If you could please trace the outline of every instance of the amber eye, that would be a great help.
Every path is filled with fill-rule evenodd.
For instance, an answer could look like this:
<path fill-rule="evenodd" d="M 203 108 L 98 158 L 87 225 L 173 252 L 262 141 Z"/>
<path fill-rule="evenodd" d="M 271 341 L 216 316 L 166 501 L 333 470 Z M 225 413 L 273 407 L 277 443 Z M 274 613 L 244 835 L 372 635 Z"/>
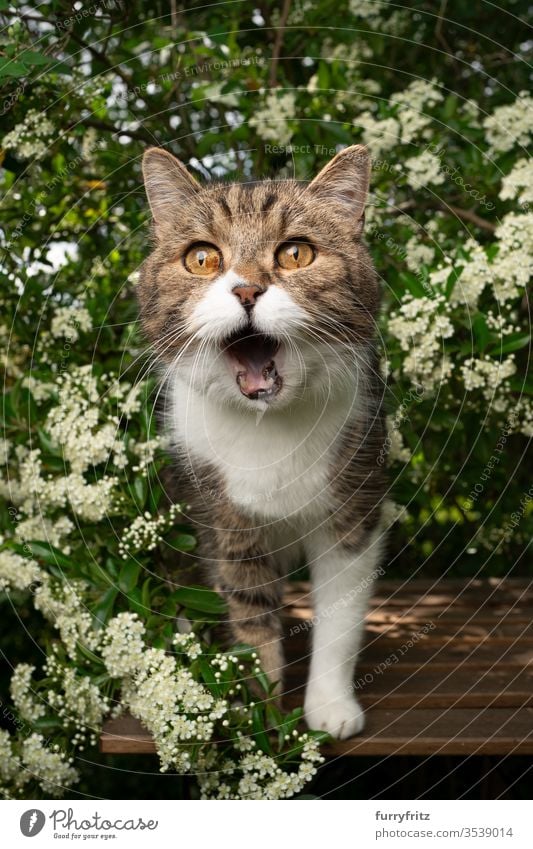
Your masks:
<path fill-rule="evenodd" d="M 296 270 L 307 266 L 311 264 L 315 257 L 313 249 L 307 242 L 286 242 L 279 247 L 276 253 L 276 258 L 279 265 L 286 270 Z"/>
<path fill-rule="evenodd" d="M 216 272 L 221 266 L 221 255 L 217 248 L 212 245 L 206 244 L 197 244 L 189 249 L 184 258 L 184 263 L 186 268 L 190 273 L 198 275 L 210 275 Z"/>

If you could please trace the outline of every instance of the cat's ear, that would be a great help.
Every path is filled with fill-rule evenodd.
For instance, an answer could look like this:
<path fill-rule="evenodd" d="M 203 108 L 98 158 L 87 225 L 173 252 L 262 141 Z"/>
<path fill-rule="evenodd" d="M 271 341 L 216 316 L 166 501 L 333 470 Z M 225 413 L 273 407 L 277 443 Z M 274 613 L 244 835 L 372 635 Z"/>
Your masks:
<path fill-rule="evenodd" d="M 200 190 L 200 185 L 189 173 L 183 164 L 170 153 L 160 148 L 152 147 L 146 151 L 143 158 L 142 167 L 146 192 L 156 227 L 163 225 L 171 220 L 176 207 L 189 199 Z"/>
<path fill-rule="evenodd" d="M 353 145 L 339 152 L 320 172 L 309 185 L 308 189 L 324 200 L 332 201 L 346 208 L 346 213 L 362 227 L 364 216 L 364 210 L 368 192 L 371 168 L 371 160 L 369 152 L 364 145 Z"/>

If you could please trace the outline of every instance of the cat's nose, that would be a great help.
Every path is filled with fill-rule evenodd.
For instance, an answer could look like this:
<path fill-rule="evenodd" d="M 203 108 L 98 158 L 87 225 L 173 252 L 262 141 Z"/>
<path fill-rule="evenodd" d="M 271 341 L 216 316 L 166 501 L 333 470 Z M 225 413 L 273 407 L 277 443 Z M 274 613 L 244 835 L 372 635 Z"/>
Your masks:
<path fill-rule="evenodd" d="M 257 285 L 237 285 L 232 290 L 233 294 L 238 298 L 243 306 L 251 308 L 256 302 L 258 298 L 265 290 L 261 287 Z"/>

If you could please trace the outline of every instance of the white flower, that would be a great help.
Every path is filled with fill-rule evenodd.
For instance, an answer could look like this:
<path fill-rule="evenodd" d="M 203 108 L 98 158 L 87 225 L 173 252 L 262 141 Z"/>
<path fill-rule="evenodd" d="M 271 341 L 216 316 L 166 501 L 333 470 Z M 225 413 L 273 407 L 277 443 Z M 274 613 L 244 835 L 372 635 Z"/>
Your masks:
<path fill-rule="evenodd" d="M 486 117 L 483 123 L 486 133 L 486 138 L 493 152 L 505 152 L 512 149 L 516 145 L 527 147 L 533 130 L 533 99 L 527 91 L 521 91 L 514 103 L 497 107 L 491 115 Z"/>
<path fill-rule="evenodd" d="M 420 79 L 414 81 L 402 91 L 391 96 L 391 104 L 399 104 L 397 116 L 401 126 L 400 139 L 403 144 L 409 144 L 420 135 L 424 136 L 424 132 L 431 122 L 431 117 L 425 113 L 427 109 L 433 107 L 444 98 L 436 86 L 436 80 L 428 81 Z"/>
<path fill-rule="evenodd" d="M 64 667 L 62 673 L 61 686 L 64 694 L 49 691 L 48 698 L 50 705 L 55 708 L 60 717 L 76 723 L 81 731 L 87 730 L 98 730 L 101 726 L 104 715 L 109 711 L 109 705 L 107 699 L 102 695 L 98 686 L 92 682 L 90 677 L 78 674 L 76 670 L 71 667 Z"/>
<path fill-rule="evenodd" d="M 445 181 L 445 176 L 441 168 L 441 163 L 438 157 L 430 151 L 426 150 L 417 156 L 408 158 L 405 162 L 405 166 L 407 170 L 407 183 L 416 189 L 432 184 L 436 185 L 441 184 Z"/>
<path fill-rule="evenodd" d="M 523 214 L 511 213 L 505 216 L 495 232 L 499 243 L 498 252 L 492 263 L 494 274 L 493 285 L 496 297 L 500 301 L 504 302 L 521 294 L 522 290 L 528 285 L 531 276 L 533 252 L 533 211 Z"/>
<path fill-rule="evenodd" d="M 55 133 L 55 129 L 52 123 L 42 113 L 30 108 L 26 113 L 24 121 L 16 126 L 11 132 L 4 136 L 2 143 L 3 148 L 14 150 L 16 154 L 26 159 L 31 158 L 40 159 L 47 153 L 48 143 Z"/>
<path fill-rule="evenodd" d="M 38 781 L 44 793 L 55 797 L 63 795 L 66 790 L 78 780 L 78 774 L 69 761 L 64 758 L 61 752 L 51 750 L 46 744 L 43 736 L 37 733 L 33 733 L 22 742 L 22 760 L 24 768 Z"/>
<path fill-rule="evenodd" d="M 0 788 L 4 787 L 12 782 L 17 783 L 21 776 L 20 763 L 13 753 L 12 742 L 9 732 L 0 728 Z M 4 789 L 3 794 L 4 798 L 9 798 Z"/>
<path fill-rule="evenodd" d="M 92 319 L 89 312 L 85 307 L 79 306 L 61 306 L 56 309 L 51 321 L 51 335 L 55 338 L 65 338 L 72 342 L 78 340 L 80 332 L 86 332 L 92 330 Z"/>
<path fill-rule="evenodd" d="M 70 547 L 65 544 L 65 539 L 74 529 L 74 524 L 67 516 L 63 515 L 54 521 L 45 517 L 41 514 L 39 514 L 20 521 L 16 526 L 14 534 L 15 538 L 23 542 L 30 540 L 35 540 L 40 541 L 45 540 L 52 545 L 60 549 L 67 555 L 70 551 Z"/>
<path fill-rule="evenodd" d="M 257 134 L 265 141 L 273 141 L 280 146 L 286 145 L 290 142 L 293 132 L 290 122 L 296 117 L 296 108 L 295 95 L 291 92 L 279 93 L 275 90 L 269 90 L 266 96 L 263 108 L 256 111 L 250 120 L 249 125 L 256 128 Z"/>
<path fill-rule="evenodd" d="M 35 583 L 47 581 L 47 576 L 42 571 L 36 562 L 32 560 L 15 553 L 8 550 L 0 551 L 0 590 L 7 590 L 11 589 L 24 590 L 31 588 Z"/>
<path fill-rule="evenodd" d="M 23 378 L 22 385 L 30 391 L 34 399 L 37 404 L 47 400 L 52 397 L 56 390 L 56 383 L 37 380 L 33 375 L 27 375 Z"/>
<path fill-rule="evenodd" d="M 176 634 L 173 640 L 173 644 L 176 646 L 177 650 L 184 652 L 192 661 L 202 654 L 202 649 L 201 645 L 195 637 L 194 632 L 184 633 Z"/>
<path fill-rule="evenodd" d="M 502 188 L 498 196 L 503 200 L 512 200 L 516 198 L 522 204 L 533 203 L 533 161 L 530 159 L 519 159 L 513 167 L 510 173 L 503 178 L 502 183 Z"/>
<path fill-rule="evenodd" d="M 430 265 L 434 258 L 434 251 L 432 247 L 420 241 L 416 235 L 410 238 L 405 245 L 406 257 L 406 263 L 408 268 L 415 273 L 420 271 L 420 265 Z"/>
<path fill-rule="evenodd" d="M 399 428 L 399 422 L 397 417 L 393 416 L 387 416 L 388 451 L 387 458 L 389 463 L 398 462 L 405 463 L 409 462 L 411 455 L 410 449 L 404 445 L 403 437 Z"/>
<path fill-rule="evenodd" d="M 145 627 L 136 614 L 132 612 L 125 612 L 117 615 L 109 621 L 105 629 L 104 644 L 102 650 L 102 657 L 109 673 L 113 677 L 131 676 L 136 673 L 143 661 Z"/>
<path fill-rule="evenodd" d="M 374 117 L 371 112 L 365 111 L 357 118 L 357 122 L 363 130 L 363 141 L 370 149 L 373 157 L 379 157 L 384 153 L 392 149 L 397 145 L 400 129 L 399 123 L 395 118 L 391 117 L 380 120 Z"/>
<path fill-rule="evenodd" d="M 73 582 L 69 585 L 63 585 L 44 583 L 37 587 L 34 596 L 34 607 L 51 621 L 60 633 L 61 639 L 64 644 L 70 658 L 77 659 L 77 642 L 93 651 L 97 650 L 100 644 L 101 634 L 93 628 L 93 618 L 83 603 L 83 594 L 85 587 L 82 581 Z"/>
<path fill-rule="evenodd" d="M 182 511 L 180 505 L 175 504 L 171 506 L 167 513 L 153 518 L 148 512 L 135 518 L 128 529 L 124 533 L 119 543 L 119 551 L 124 559 L 131 555 L 140 551 L 153 551 L 162 539 L 162 533 L 171 527 Z"/>
<path fill-rule="evenodd" d="M 484 397 L 488 400 L 492 400 L 496 392 L 506 380 L 517 372 L 513 353 L 501 361 L 488 357 L 482 358 L 471 358 L 460 367 L 466 390 L 482 389 Z"/>
<path fill-rule="evenodd" d="M 10 687 L 10 691 L 13 702 L 23 720 L 31 723 L 43 716 L 46 711 L 44 702 L 36 700 L 32 687 L 32 675 L 36 667 L 23 663 L 19 663 L 15 668 L 11 678 Z"/>
<path fill-rule="evenodd" d="M 469 238 L 463 247 L 469 256 L 468 261 L 457 259 L 457 263 L 464 263 L 462 272 L 450 296 L 450 304 L 465 304 L 472 308 L 476 306 L 480 295 L 487 284 L 491 283 L 494 278 L 494 271 L 489 263 L 487 255 L 483 247 L 473 239 Z"/>
<path fill-rule="evenodd" d="M 434 298 L 414 298 L 407 293 L 399 310 L 393 314 L 388 324 L 389 332 L 399 340 L 401 348 L 406 354 L 402 366 L 403 372 L 415 383 L 430 391 L 449 377 L 453 367 L 451 362 L 442 353 L 443 340 L 453 335 L 454 329 L 451 321 L 445 311 L 448 307 L 444 296 L 439 295 Z"/>
<path fill-rule="evenodd" d="M 89 366 L 75 369 L 69 374 L 59 377 L 59 403 L 51 409 L 46 420 L 46 429 L 53 441 L 62 449 L 64 457 L 70 464 L 72 472 L 80 474 L 93 466 L 106 461 L 114 447 L 117 439 L 117 420 L 109 420 L 101 424 L 96 383 Z"/>

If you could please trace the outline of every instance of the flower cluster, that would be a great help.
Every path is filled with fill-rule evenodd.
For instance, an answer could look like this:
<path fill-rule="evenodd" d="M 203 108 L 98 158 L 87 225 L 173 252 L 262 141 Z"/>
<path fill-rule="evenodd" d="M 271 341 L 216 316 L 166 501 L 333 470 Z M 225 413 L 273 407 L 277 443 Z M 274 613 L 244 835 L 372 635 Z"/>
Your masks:
<path fill-rule="evenodd" d="M 32 688 L 32 674 L 36 668 L 26 663 L 19 663 L 12 674 L 10 685 L 10 691 L 13 702 L 21 718 L 28 722 L 33 722 L 43 716 L 45 712 L 45 707 L 42 701 L 38 701 Z"/>
<path fill-rule="evenodd" d="M 19 124 L 10 132 L 2 138 L 2 147 L 7 150 L 13 150 L 16 154 L 25 159 L 40 159 L 46 154 L 50 140 L 54 136 L 56 131 L 52 122 L 42 113 L 34 109 L 28 109 L 23 122 Z"/>
<path fill-rule="evenodd" d="M 500 153 L 508 151 L 518 145 L 526 148 L 533 132 L 531 121 L 531 116 L 533 109 L 533 97 L 526 91 L 521 91 L 517 97 L 514 103 L 497 107 L 491 115 L 487 116 L 483 122 L 487 140 L 492 151 Z"/>
<path fill-rule="evenodd" d="M 511 354 L 501 361 L 493 359 L 488 356 L 481 358 L 471 358 L 464 363 L 461 368 L 465 389 L 469 391 L 481 389 L 485 398 L 493 404 L 495 410 L 500 412 L 506 410 L 506 405 L 502 399 L 495 399 L 496 393 L 506 386 L 510 377 L 516 373 L 515 356 Z"/>
<path fill-rule="evenodd" d="M 203 799 L 242 799 L 271 800 L 288 799 L 301 792 L 305 786 L 317 774 L 317 765 L 324 762 L 324 758 L 320 755 L 317 742 L 306 734 L 294 733 L 294 741 L 301 749 L 300 757 L 301 763 L 297 770 L 288 773 L 281 768 L 274 757 L 257 750 L 245 752 L 237 763 L 229 762 L 223 764 L 219 772 L 211 774 L 207 771 L 199 777 Z M 245 745 L 240 744 L 244 750 L 250 747 L 255 750 L 254 740 L 247 740 Z M 236 784 L 236 790 L 231 786 Z"/>
<path fill-rule="evenodd" d="M 408 144 L 418 137 L 423 136 L 431 123 L 431 117 L 427 114 L 427 110 L 436 106 L 444 98 L 437 87 L 435 80 L 429 81 L 418 79 L 412 82 L 402 91 L 395 94 L 391 97 L 391 104 L 398 104 L 397 117 L 401 128 L 400 135 L 400 141 L 404 144 Z"/>
<path fill-rule="evenodd" d="M 423 151 L 420 155 L 408 158 L 405 162 L 405 166 L 407 170 L 407 181 L 410 186 L 417 190 L 430 184 L 437 185 L 443 183 L 446 178 L 442 172 L 440 160 L 437 156 L 429 151 Z"/>
<path fill-rule="evenodd" d="M 255 128 L 259 137 L 265 141 L 273 141 L 280 146 L 287 145 L 290 141 L 293 133 L 292 124 L 295 112 L 295 95 L 291 92 L 279 94 L 274 90 L 269 90 L 266 95 L 263 108 L 256 111 L 249 122 L 250 126 Z"/>
<path fill-rule="evenodd" d="M 145 627 L 134 612 L 124 612 L 111 619 L 106 628 L 103 641 L 102 656 L 106 667 L 110 675 L 115 678 L 133 676 L 143 660 Z"/>
<path fill-rule="evenodd" d="M 0 591 L 13 590 L 26 590 L 35 585 L 44 579 L 44 574 L 36 562 L 7 549 L 0 552 Z"/>
<path fill-rule="evenodd" d="M 66 338 L 71 342 L 76 341 L 79 337 L 80 332 L 89 332 L 92 328 L 92 321 L 91 316 L 86 307 L 80 306 L 61 306 L 56 309 L 51 322 L 50 333 L 55 338 Z"/>
<path fill-rule="evenodd" d="M 453 335 L 454 329 L 450 318 L 446 311 L 448 305 L 444 296 L 414 298 L 410 295 L 406 295 L 401 307 L 389 320 L 389 332 L 399 340 L 402 350 L 406 353 L 402 367 L 404 373 L 416 384 L 422 386 L 425 390 L 432 391 L 448 378 L 452 369 L 452 364 L 443 352 L 443 341 Z"/>
<path fill-rule="evenodd" d="M 512 200 L 516 199 L 523 205 L 533 203 L 533 162 L 529 159 L 522 158 L 515 163 L 510 173 L 505 176 L 502 181 L 502 187 L 499 196 L 502 200 Z"/>
<path fill-rule="evenodd" d="M 171 527 L 177 518 L 182 512 L 182 507 L 178 504 L 173 504 L 166 513 L 153 518 L 149 512 L 135 518 L 120 540 L 119 545 L 119 552 L 124 560 L 139 551 L 152 552 L 162 540 L 162 533 Z"/>

